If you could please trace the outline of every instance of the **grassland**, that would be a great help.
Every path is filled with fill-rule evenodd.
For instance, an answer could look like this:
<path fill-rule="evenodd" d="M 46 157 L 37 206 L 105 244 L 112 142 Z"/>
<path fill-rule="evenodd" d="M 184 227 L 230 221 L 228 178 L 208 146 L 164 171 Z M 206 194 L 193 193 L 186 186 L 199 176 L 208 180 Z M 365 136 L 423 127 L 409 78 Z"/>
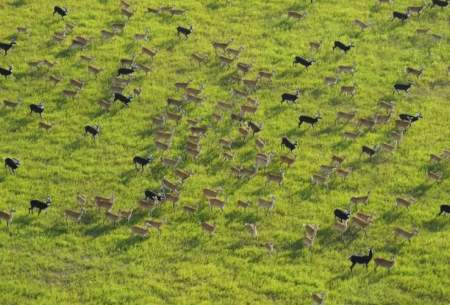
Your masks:
<path fill-rule="evenodd" d="M 170 4 L 188 10 L 185 16 L 157 16 L 145 13 L 146 7 L 166 5 L 162 2 L 130 1 L 136 13 L 126 25 L 124 33 L 109 40 L 100 39 L 100 30 L 110 28 L 112 23 L 125 20 L 120 14 L 119 1 L 63 1 L 70 11 L 67 21 L 76 25 L 73 33 L 61 45 L 51 42 L 52 32 L 64 30 L 64 21 L 51 15 L 55 1 L 0 0 L 0 37 L 3 42 L 17 35 L 17 44 L 7 56 L 0 56 L 0 67 L 14 65 L 14 78 L 0 79 L 0 99 L 23 100 L 17 110 L 0 109 L 0 157 L 17 157 L 23 163 L 16 177 L 0 171 L 0 211 L 13 207 L 17 210 L 11 230 L 0 227 L 0 304 L 178 304 L 309 304 L 311 292 L 326 291 L 328 304 L 421 305 L 450 304 L 450 267 L 449 218 L 435 216 L 441 203 L 449 200 L 449 164 L 428 165 L 429 154 L 448 148 L 450 136 L 449 122 L 450 114 L 447 66 L 450 61 L 448 9 L 431 9 L 403 24 L 390 21 L 392 12 L 421 2 L 397 0 L 391 5 L 379 5 L 374 1 L 318 1 L 313 6 L 307 1 L 193 1 L 171 1 Z M 111 226 L 94 208 L 90 209 L 81 224 L 66 224 L 62 216 L 64 208 L 76 208 L 75 195 L 80 192 L 90 196 L 115 194 L 118 208 L 133 208 L 146 188 L 158 188 L 163 177 L 172 177 L 172 171 L 155 162 L 142 173 L 135 172 L 131 160 L 134 155 L 160 154 L 155 151 L 151 118 L 165 111 L 167 97 L 175 95 L 173 83 L 193 78 L 195 87 L 205 82 L 204 104 L 187 106 L 185 118 L 175 126 L 176 136 L 167 156 L 184 156 L 181 167 L 196 173 L 183 185 L 179 207 L 174 209 L 168 204 L 154 211 L 153 216 L 167 222 L 160 237 L 154 231 L 148 239 L 130 238 L 130 225 Z M 220 68 L 211 45 L 212 40 L 224 41 L 233 38 L 235 47 L 244 46 L 240 61 L 253 63 L 254 69 L 247 77 L 252 79 L 259 69 L 275 70 L 273 83 L 264 85 L 254 95 L 261 103 L 252 120 L 265 123 L 261 135 L 268 143 L 266 151 L 280 153 L 279 140 L 285 135 L 298 140 L 297 161 L 287 172 L 282 187 L 267 183 L 262 173 L 247 181 L 237 180 L 230 175 L 229 165 L 253 165 L 256 151 L 253 140 L 242 141 L 228 114 L 217 125 L 212 125 L 211 116 L 218 100 L 234 100 L 238 106 L 243 102 L 230 97 L 229 77 L 235 70 Z M 381 98 L 396 101 L 398 112 L 421 112 L 424 118 L 415 124 L 393 155 L 370 161 L 359 157 L 360 147 L 387 141 L 393 122 L 365 134 L 352 143 L 343 141 L 342 132 L 353 128 L 334 124 L 336 112 L 357 109 L 359 117 L 373 115 Z M 127 108 L 117 102 L 109 113 L 99 108 L 97 100 L 110 97 L 109 85 L 117 70 L 120 58 L 138 54 L 142 45 L 160 50 L 153 63 L 140 54 L 136 60 L 154 68 L 148 75 L 137 73 L 127 90 L 142 86 L 142 97 Z M 351 230 L 342 241 L 332 229 L 334 208 L 345 208 L 351 196 L 369 192 L 373 192 L 369 205 L 360 209 L 378 217 L 366 236 Z M 310 186 L 310 176 L 334 154 L 343 155 L 354 172 L 344 181 L 334 178 L 328 188 Z M 390 273 L 357 267 L 351 275 L 347 258 L 372 246 L 376 256 L 389 257 L 397 254 L 397 265 Z M 202 141 L 202 152 L 197 162 L 185 157 L 182 151 L 188 131 L 187 118 L 195 118 L 212 126 Z M 358 93 L 353 99 L 340 95 L 338 88 L 323 85 L 324 76 L 333 76 L 339 64 L 356 64 L 357 73 L 342 77 L 339 85 L 358 85 Z M 224 213 L 210 210 L 201 195 L 202 187 L 223 187 L 228 203 Z M 269 216 L 253 207 L 245 211 L 236 209 L 235 202 L 239 199 L 254 201 L 273 194 L 277 198 L 275 210 Z M 38 116 L 28 116 L 28 105 L 43 100 L 46 104 L 44 119 L 56 125 L 49 133 L 38 129 Z M 28 215 L 28 200 L 52 195 L 54 205 L 43 215 Z M 236 139 L 236 160 L 229 162 L 221 161 L 218 139 L 223 136 Z M 305 223 L 320 224 L 318 239 L 312 251 L 303 248 L 302 237 Z M 76 99 L 65 99 L 61 93 L 71 77 L 86 80 L 87 84 Z M 396 226 L 419 228 L 420 234 L 410 243 L 393 240 L 392 229 Z M 314 130 L 296 127 L 298 114 L 313 114 L 321 112 L 323 119 Z M 97 79 L 87 73 L 86 64 L 79 60 L 80 53 L 96 57 L 94 64 L 105 69 Z M 299 87 L 304 90 L 298 105 L 280 105 L 280 95 Z M 394 209 L 394 198 L 401 195 L 415 196 L 419 202 L 408 210 Z M 93 39 L 85 51 L 67 50 L 74 35 L 88 36 Z M 410 79 L 416 82 L 409 95 L 392 95 L 392 84 Z M 83 135 L 83 126 L 94 123 L 102 125 L 102 134 L 96 143 Z M 291 66 L 295 54 L 318 60 L 309 70 Z M 330 48 L 336 39 L 355 43 L 356 47 L 346 55 Z M 193 51 L 209 54 L 209 64 L 199 67 L 188 59 Z M 43 59 L 58 63 L 51 70 L 30 68 L 26 62 Z M 191 25 L 195 31 L 188 40 L 176 38 L 176 25 Z M 199 221 L 211 221 L 219 227 L 212 239 L 200 230 Z M 425 178 L 429 168 L 444 172 L 444 182 L 435 185 Z M 418 80 L 404 74 L 405 66 L 424 67 L 424 75 Z M 257 222 L 259 239 L 253 240 L 243 228 L 245 222 Z M 287 19 L 287 10 L 307 11 L 307 17 L 302 21 Z M 145 43 L 133 41 L 133 35 L 150 29 L 151 39 Z M 199 205 L 200 211 L 194 216 L 183 214 L 180 205 Z M 371 27 L 363 32 L 351 24 L 355 18 L 367 21 Z M 415 32 L 418 27 L 443 36 L 441 41 Z M 55 87 L 48 82 L 48 74 L 60 75 L 64 80 Z M 309 50 L 309 42 L 322 40 L 324 45 L 317 53 Z M 272 240 L 277 251 L 270 257 L 262 244 Z M 131 224 L 142 223 L 147 215 L 138 212 Z M 16 34 L 16 26 L 28 26 L 30 34 Z M 279 170 L 279 164 L 274 162 L 268 170 Z"/>

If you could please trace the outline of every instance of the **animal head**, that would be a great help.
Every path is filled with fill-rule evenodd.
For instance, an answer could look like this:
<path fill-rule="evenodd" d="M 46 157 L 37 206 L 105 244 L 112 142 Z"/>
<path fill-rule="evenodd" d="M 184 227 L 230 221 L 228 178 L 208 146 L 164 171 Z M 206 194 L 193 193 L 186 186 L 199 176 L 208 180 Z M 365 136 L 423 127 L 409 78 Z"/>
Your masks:
<path fill-rule="evenodd" d="M 189 28 L 192 33 L 193 29 L 193 28 L 191 24 Z"/>
<path fill-rule="evenodd" d="M 49 205 L 51 205 L 52 201 L 51 197 L 49 195 L 46 200 L 46 203 Z"/>
<path fill-rule="evenodd" d="M 420 114 L 422 113 L 416 113 L 416 115 L 415 115 L 417 119 L 422 118 L 424 117 Z"/>
<path fill-rule="evenodd" d="M 12 71 L 13 67 L 13 65 L 10 65 L 9 67 L 9 71 Z"/>

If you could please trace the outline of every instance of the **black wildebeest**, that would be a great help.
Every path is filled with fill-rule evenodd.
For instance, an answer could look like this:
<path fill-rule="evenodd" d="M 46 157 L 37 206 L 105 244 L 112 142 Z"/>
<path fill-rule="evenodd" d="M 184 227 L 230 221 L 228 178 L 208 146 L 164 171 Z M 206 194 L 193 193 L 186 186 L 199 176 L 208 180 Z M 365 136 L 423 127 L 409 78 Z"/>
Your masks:
<path fill-rule="evenodd" d="M 306 68 L 307 68 L 315 62 L 314 60 L 309 60 L 304 58 L 300 56 L 295 56 L 293 63 L 293 65 L 297 64 L 301 64 L 302 65 Z"/>
<path fill-rule="evenodd" d="M 0 49 L 1 49 L 5 51 L 5 54 L 4 55 L 6 56 L 8 51 L 12 48 L 12 46 L 16 44 L 16 43 L 17 42 L 13 41 L 9 43 L 6 43 L 0 42 Z"/>
<path fill-rule="evenodd" d="M 286 137 L 283 137 L 281 142 L 281 146 L 284 146 L 288 148 L 291 152 L 296 149 L 297 144 L 298 144 L 297 142 L 293 142 Z"/>
<path fill-rule="evenodd" d="M 368 255 L 351 255 L 349 258 L 352 264 L 350 268 L 351 272 L 356 264 L 362 264 L 366 266 L 367 269 L 368 267 L 368 265 L 372 259 L 373 255 L 373 253 L 372 249 L 369 249 L 369 251 Z"/>
<path fill-rule="evenodd" d="M 407 121 L 411 123 L 412 123 L 424 117 L 419 113 L 414 114 L 416 115 L 407 114 L 401 113 L 403 114 L 399 114 L 399 118 L 402 120 Z"/>
<path fill-rule="evenodd" d="M 363 145 L 361 150 L 361 154 L 359 155 L 363 154 L 367 154 L 368 155 L 370 159 L 378 152 L 378 147 L 370 148 L 369 146 Z"/>
<path fill-rule="evenodd" d="M 35 210 L 33 209 L 38 209 L 38 214 L 39 216 L 42 210 L 46 210 L 51 204 L 51 202 L 52 202 L 50 197 L 46 197 L 48 198 L 44 201 L 34 199 L 30 201 L 30 204 L 29 213 L 31 213 Z"/>
<path fill-rule="evenodd" d="M 30 104 L 29 109 L 30 107 L 30 116 L 34 111 L 34 113 L 38 113 L 42 119 L 42 113 L 43 113 L 45 108 L 43 103 L 39 103 L 41 104 Z"/>
<path fill-rule="evenodd" d="M 295 103 L 298 98 L 300 94 L 300 89 L 297 89 L 296 93 L 295 94 L 287 93 L 283 93 L 281 96 L 282 99 L 281 102 L 282 103 L 286 101 Z"/>
<path fill-rule="evenodd" d="M 114 92 L 114 101 L 118 100 L 124 104 L 126 106 L 128 106 L 129 102 L 130 104 L 134 96 L 131 96 L 131 95 L 127 97 L 121 94 L 116 92 L 115 94 Z"/>
<path fill-rule="evenodd" d="M 349 219 L 351 215 L 351 211 L 346 211 L 339 209 L 335 209 L 334 212 L 335 218 L 339 219 L 341 222 L 349 220 Z"/>
<path fill-rule="evenodd" d="M 254 122 L 250 121 L 248 121 L 247 124 L 252 130 L 252 134 L 254 135 L 262 130 L 263 125 L 262 124 L 258 124 Z"/>
<path fill-rule="evenodd" d="M 312 117 L 305 115 L 301 115 L 299 116 L 299 120 L 298 127 L 299 127 L 304 123 L 310 124 L 313 127 L 321 118 L 321 116 L 319 114 L 314 117 Z"/>
<path fill-rule="evenodd" d="M 96 139 L 100 132 L 100 126 L 96 125 L 95 126 L 91 125 L 87 125 L 84 127 L 85 133 L 84 135 L 89 134 L 87 133 L 91 134 L 94 140 Z"/>
<path fill-rule="evenodd" d="M 339 41 L 335 41 L 333 47 L 333 51 L 337 48 L 345 52 L 346 53 L 352 48 L 355 46 L 353 44 L 347 45 L 346 45 L 343 43 Z"/>
<path fill-rule="evenodd" d="M 165 194 L 160 192 L 158 193 L 151 190 L 145 190 L 145 198 L 146 200 L 150 199 L 154 201 L 162 202 L 165 198 L 166 197 Z"/>
<path fill-rule="evenodd" d="M 68 13 L 68 9 L 66 8 L 64 8 L 57 6 L 54 7 L 53 16 L 56 13 L 62 17 L 63 19 Z"/>
<path fill-rule="evenodd" d="M 129 75 L 134 73 L 135 71 L 136 73 L 136 67 L 134 66 L 129 67 L 131 68 L 120 68 L 119 67 L 117 76 L 125 75 Z"/>
<path fill-rule="evenodd" d="M 442 204 L 440 207 L 440 213 L 439 211 L 438 216 L 442 215 L 443 214 L 450 214 L 450 205 L 446 204 Z"/>
<path fill-rule="evenodd" d="M 9 66 L 9 68 L 7 69 L 0 67 L 0 75 L 2 75 L 6 78 L 11 75 L 12 75 L 12 72 L 13 66 Z"/>
<path fill-rule="evenodd" d="M 20 165 L 20 161 L 14 158 L 9 158 L 9 157 L 4 160 L 5 168 L 10 171 L 14 174 L 15 174 L 16 168 L 17 170 Z"/>
<path fill-rule="evenodd" d="M 441 9 L 448 6 L 449 2 L 448 1 L 440 0 L 432 0 L 431 8 L 435 7 L 433 6 L 437 6 L 441 7 Z"/>
<path fill-rule="evenodd" d="M 413 84 L 411 83 L 403 84 L 405 83 L 396 83 L 394 86 L 393 93 L 397 92 L 398 94 L 400 91 L 404 91 L 408 93 Z"/>
<path fill-rule="evenodd" d="M 402 21 L 403 22 L 407 20 L 410 16 L 410 14 L 408 13 L 404 13 L 396 11 L 394 11 L 393 14 L 393 18 L 392 18 L 393 20 L 397 18 L 398 19 Z"/>
<path fill-rule="evenodd" d="M 182 26 L 178 26 L 177 29 L 177 35 L 183 34 L 185 36 L 186 40 L 193 31 L 192 25 L 188 28 Z"/>
<path fill-rule="evenodd" d="M 138 167 L 140 164 L 142 172 L 145 166 L 155 159 L 150 155 L 147 158 L 138 156 L 136 156 L 133 158 L 133 162 L 135 166 L 136 170 L 138 170 Z"/>

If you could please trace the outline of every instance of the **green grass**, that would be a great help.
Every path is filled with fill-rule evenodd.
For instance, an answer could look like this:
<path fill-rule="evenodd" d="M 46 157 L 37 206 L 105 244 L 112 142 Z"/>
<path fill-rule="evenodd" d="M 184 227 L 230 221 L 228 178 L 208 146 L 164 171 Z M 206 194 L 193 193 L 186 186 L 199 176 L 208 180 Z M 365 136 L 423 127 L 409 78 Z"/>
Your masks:
<path fill-rule="evenodd" d="M 376 1 L 318 1 L 313 6 L 307 1 L 198 1 L 173 1 L 169 4 L 187 9 L 186 16 L 167 17 L 144 13 L 146 7 L 168 4 L 160 1 L 150 4 L 130 0 L 136 13 L 127 24 L 123 34 L 110 40 L 100 39 L 100 30 L 110 28 L 112 23 L 125 20 L 120 16 L 119 1 L 63 1 L 70 11 L 67 21 L 76 25 L 74 32 L 61 44 L 50 43 L 53 32 L 64 30 L 64 21 L 51 15 L 54 1 L 1 0 L 0 39 L 5 41 L 16 35 L 16 26 L 27 26 L 31 33 L 17 35 L 17 43 L 8 56 L 0 56 L 0 67 L 14 66 L 14 79 L 0 79 L 0 99 L 24 100 L 16 110 L 0 109 L 0 157 L 17 157 L 23 163 L 16 177 L 0 171 L 0 211 L 13 207 L 17 210 L 11 230 L 0 227 L 0 304 L 309 304 L 311 292 L 326 291 L 328 304 L 450 304 L 449 218 L 435 216 L 441 203 L 448 201 L 450 167 L 447 162 L 429 167 L 429 153 L 439 153 L 448 146 L 450 116 L 447 65 L 450 61 L 448 42 L 448 9 L 429 9 L 404 24 L 390 21 L 392 10 L 404 11 L 411 1 L 399 0 L 391 5 L 378 5 Z M 155 151 L 151 118 L 164 111 L 167 97 L 182 95 L 174 92 L 174 82 L 194 79 L 194 86 L 206 83 L 204 104 L 188 106 L 180 124 L 168 123 L 176 132 L 172 147 L 165 156 L 184 156 L 181 167 L 195 173 L 183 184 L 178 209 L 167 205 L 154 211 L 154 216 L 167 222 L 160 237 L 153 230 L 149 239 L 130 238 L 130 225 L 122 224 L 114 227 L 103 220 L 103 216 L 92 207 L 81 224 L 66 224 L 62 216 L 64 208 L 76 208 L 75 197 L 79 191 L 89 196 L 115 194 L 117 203 L 114 209 L 135 207 L 145 188 L 158 188 L 163 176 L 173 180 L 173 171 L 156 162 L 142 173 L 135 172 L 131 160 L 134 155 L 160 154 Z M 265 123 L 260 136 L 268 143 L 266 151 L 280 154 L 280 138 L 285 135 L 300 142 L 295 165 L 288 169 L 282 187 L 266 184 L 263 172 L 245 182 L 231 177 L 230 165 L 253 165 L 256 152 L 253 140 L 241 141 L 235 124 L 224 114 L 225 119 L 214 126 L 210 119 L 218 100 L 231 100 L 238 106 L 244 102 L 230 96 L 231 85 L 226 81 L 235 69 L 220 69 L 210 41 L 226 41 L 232 38 L 234 47 L 245 46 L 240 59 L 255 66 L 246 78 L 254 78 L 259 69 L 276 70 L 272 85 L 263 85 L 254 95 L 261 104 L 252 120 Z M 396 114 L 421 112 L 424 118 L 413 125 L 394 154 L 371 162 L 359 157 L 360 147 L 387 141 L 393 122 L 365 134 L 353 143 L 344 143 L 341 132 L 354 128 L 334 124 L 336 112 L 357 109 L 359 117 L 375 114 L 380 99 L 393 99 L 397 105 Z M 120 58 L 138 54 L 137 61 L 154 67 L 149 74 L 138 72 L 125 92 L 141 86 L 144 94 L 127 108 L 117 102 L 109 113 L 101 110 L 96 100 L 110 97 L 108 86 L 118 67 Z M 367 193 L 370 189 L 372 193 L 370 204 L 359 209 L 378 217 L 366 236 L 353 231 L 347 232 L 343 242 L 332 228 L 334 207 L 346 208 L 350 196 Z M 334 154 L 346 156 L 345 167 L 353 167 L 354 173 L 345 181 L 333 178 L 328 189 L 311 186 L 310 176 Z M 397 254 L 397 264 L 390 273 L 357 267 L 350 273 L 348 255 L 365 251 L 372 246 L 376 256 L 388 258 Z M 211 127 L 202 143 L 202 153 L 196 162 L 182 153 L 188 132 L 187 118 L 195 118 Z M 352 99 L 339 95 L 339 87 L 329 88 L 323 84 L 324 76 L 334 76 L 337 65 L 357 64 L 357 71 L 353 76 L 343 75 L 339 85 L 358 84 L 358 94 Z M 228 203 L 224 212 L 210 211 L 201 195 L 202 187 L 223 187 Z M 238 199 L 254 201 L 273 194 L 277 198 L 275 210 L 269 216 L 254 206 L 246 211 L 238 210 L 235 204 Z M 28 116 L 28 104 L 46 101 L 45 119 L 56 126 L 49 133 L 38 129 L 38 116 Z M 218 139 L 225 136 L 237 140 L 236 160 L 225 162 L 219 159 Z M 28 215 L 29 199 L 52 196 L 54 205 L 43 215 Z M 312 251 L 303 248 L 304 223 L 319 223 L 320 231 Z M 420 233 L 411 243 L 394 240 L 392 231 L 395 226 L 419 228 Z M 87 85 L 74 100 L 61 96 L 70 78 L 87 80 Z M 296 127 L 298 114 L 314 114 L 321 111 L 323 119 L 314 129 Z M 94 65 L 105 69 L 97 79 L 88 74 L 86 64 L 79 60 L 80 53 L 95 56 Z M 305 90 L 297 105 L 280 105 L 280 95 L 298 88 Z M 410 79 L 416 81 L 410 95 L 392 95 L 393 83 Z M 85 51 L 69 50 L 71 38 L 77 35 L 91 37 L 92 41 Z M 408 210 L 394 208 L 395 196 L 414 195 L 419 201 Z M 95 123 L 102 125 L 102 134 L 96 143 L 83 135 L 83 126 Z M 309 70 L 291 66 L 294 55 L 302 55 L 318 60 Z M 357 46 L 346 55 L 330 49 L 334 40 L 352 41 Z M 195 31 L 188 40 L 176 38 L 176 25 L 191 25 Z M 26 62 L 47 59 L 58 63 L 49 72 L 47 68 L 31 69 Z M 191 52 L 208 53 L 209 64 L 200 67 L 190 62 Z M 429 168 L 444 172 L 444 182 L 434 185 L 425 178 Z M 219 228 L 212 239 L 201 231 L 199 221 L 211 221 Z M 418 80 L 404 74 L 405 66 L 425 67 L 424 75 Z M 259 239 L 252 240 L 242 225 L 247 222 L 257 222 Z M 307 16 L 302 22 L 286 18 L 287 10 L 306 10 Z M 160 50 L 152 63 L 140 53 L 141 45 Z M 134 34 L 144 32 L 148 27 L 152 38 L 143 44 L 132 41 Z M 198 205 L 201 210 L 194 216 L 184 215 L 181 208 L 183 204 Z M 416 35 L 416 28 L 425 28 L 445 38 L 436 42 L 428 35 Z M 372 26 L 363 33 L 351 24 L 355 18 L 368 22 Z M 50 74 L 60 75 L 64 80 L 54 88 L 47 80 Z M 324 46 L 316 53 L 309 50 L 309 41 L 321 41 Z M 262 244 L 274 241 L 276 253 L 270 257 Z M 139 211 L 131 224 L 142 224 L 147 215 Z M 279 163 L 274 161 L 269 170 L 279 170 Z"/>

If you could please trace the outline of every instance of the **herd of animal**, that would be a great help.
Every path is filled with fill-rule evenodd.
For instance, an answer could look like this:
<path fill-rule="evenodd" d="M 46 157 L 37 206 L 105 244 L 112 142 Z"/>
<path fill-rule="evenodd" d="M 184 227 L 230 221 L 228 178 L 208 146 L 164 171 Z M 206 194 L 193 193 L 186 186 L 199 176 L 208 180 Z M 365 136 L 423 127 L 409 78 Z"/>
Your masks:
<path fill-rule="evenodd" d="M 191 86 L 192 80 L 175 83 L 176 90 L 185 90 L 183 99 L 168 97 L 166 110 L 151 120 L 156 130 L 153 135 L 157 152 L 144 156 L 133 156 L 132 161 L 137 171 L 143 171 L 145 166 L 160 161 L 165 167 L 172 168 L 175 180 L 165 177 L 161 182 L 161 188 L 157 190 L 145 190 L 143 198 L 138 200 L 135 209 L 114 211 L 115 197 L 94 196 L 93 201 L 98 210 L 104 209 L 106 218 L 115 225 L 122 220 L 129 221 L 134 216 L 133 211 L 139 209 L 150 212 L 168 200 L 175 207 L 185 180 L 195 175 L 181 167 L 183 159 L 197 161 L 201 151 L 201 140 L 210 129 L 214 128 L 214 123 L 225 119 L 224 114 L 228 115 L 243 141 L 254 138 L 256 154 L 255 166 L 230 165 L 231 174 L 239 180 L 250 179 L 278 160 L 280 165 L 280 172 L 264 172 L 268 183 L 274 182 L 279 185 L 283 183 L 285 173 L 296 160 L 295 152 L 300 143 L 285 136 L 281 138 L 281 147 L 288 149 L 288 153 L 275 154 L 264 152 L 268 140 L 258 136 L 265 125 L 247 117 L 258 110 L 259 101 L 250 96 L 261 87 L 271 82 L 276 73 L 261 69 L 256 79 L 246 79 L 245 74 L 254 68 L 251 64 L 238 61 L 240 54 L 246 47 L 231 48 L 232 39 L 224 42 L 213 41 L 212 45 L 221 68 L 229 69 L 234 63 L 238 72 L 230 76 L 230 83 L 237 86 L 242 84 L 246 89 L 231 88 L 231 99 L 245 99 L 245 103 L 240 106 L 240 112 L 232 112 L 236 105 L 231 102 L 219 101 L 209 123 L 201 125 L 197 119 L 187 118 L 191 133 L 187 138 L 183 158 L 167 158 L 163 153 L 170 148 L 174 130 L 167 127 L 170 121 L 178 122 L 186 116 L 185 107 L 191 102 L 198 104 L 204 101 L 203 91 L 204 85 L 197 88 Z M 337 112 L 335 124 L 354 124 L 355 130 L 342 133 L 345 140 L 352 141 L 378 126 L 390 123 L 394 117 L 396 103 L 383 99 L 379 104 L 379 112 L 370 117 L 357 117 L 357 111 Z M 98 104 L 107 111 L 116 100 L 127 106 L 142 93 L 140 88 L 133 88 L 134 95 L 123 94 L 132 76 L 140 71 L 147 73 L 152 70 L 144 63 L 137 63 L 135 55 L 132 59 L 122 59 L 116 75 L 111 82 L 112 101 L 103 98 Z M 367 234 L 367 230 L 375 220 L 374 216 L 361 212 L 351 213 L 360 204 L 368 204 L 371 192 L 350 198 L 349 209 L 334 209 L 335 222 L 332 228 L 342 237 L 351 225 Z M 400 113 L 390 134 L 391 142 L 361 146 L 361 155 L 367 155 L 370 161 L 382 154 L 394 152 L 413 124 L 423 118 L 421 114 Z M 333 175 L 344 179 L 353 172 L 352 168 L 344 168 L 346 157 L 334 155 L 330 164 L 321 165 L 319 172 L 311 176 L 311 184 L 326 186 Z M 202 195 L 208 202 L 211 209 L 223 210 L 228 204 L 224 190 L 205 187 Z M 448 6 L 448 1 L 432 0 L 429 5 L 418 7 L 409 7 L 406 13 L 394 11 L 392 17 L 405 22 L 414 14 L 420 15 L 425 9 L 444 8 Z M 87 210 L 88 198 L 80 193 L 77 198 L 80 210 L 64 209 L 64 218 L 80 223 Z M 164 221 L 149 219 L 142 225 L 131 226 L 131 234 L 147 238 L 150 227 L 160 231 Z M 222 159 L 230 163 L 234 162 L 233 139 L 222 138 L 217 141 L 222 150 Z M 322 116 L 318 111 L 316 115 L 302 114 L 298 117 L 298 129 L 308 124 L 312 128 L 321 123 Z M 29 213 L 46 211 L 52 206 L 51 196 L 43 200 L 34 199 L 30 201 Z M 304 244 L 307 249 L 312 247 L 319 228 L 319 224 L 307 224 L 305 231 Z M 350 52 L 357 52 L 358 45 L 337 40 L 329 44 L 332 50 L 342 51 L 344 55 Z M 351 271 L 356 264 L 367 265 L 372 261 L 374 251 L 370 249 L 367 255 L 353 255 L 349 257 Z M 14 175 L 24 165 L 15 157 L 6 157 L 4 161 L 5 169 Z M 183 15 L 185 10 L 170 7 L 148 8 L 148 13 L 158 14 Z M 276 197 L 257 199 L 257 206 L 269 213 L 275 209 Z M 196 33 L 192 25 L 175 27 L 175 35 L 186 40 Z M 297 89 L 294 93 L 286 92 L 281 95 L 281 103 L 294 104 L 300 99 L 302 90 Z M 307 69 L 312 65 L 320 64 L 316 60 L 299 55 L 294 57 L 293 66 L 300 65 Z M 393 235 L 409 240 L 418 234 L 418 229 L 409 230 L 397 226 Z M 84 50 L 89 46 L 91 39 L 77 36 L 73 39 L 70 48 Z M 101 126 L 96 124 L 84 126 L 84 135 L 90 135 L 94 141 L 101 135 Z M 70 83 L 76 90 L 64 90 L 64 96 L 74 98 L 84 85 L 83 81 L 71 79 Z M 126 23 L 113 25 L 112 30 L 103 30 L 100 35 L 104 38 L 120 35 Z M 16 40 L 8 43 L 0 42 L 0 47 L 6 57 L 22 44 Z M 393 83 L 392 92 L 409 94 L 414 83 Z M 430 162 L 441 163 L 450 161 L 450 150 L 444 150 L 441 155 L 431 154 Z M 395 258 L 386 259 L 378 257 L 374 259 L 375 266 L 390 269 L 394 266 Z M 200 66 L 211 60 L 206 54 L 191 53 L 191 60 Z M 46 109 L 42 103 L 29 105 L 30 115 L 37 114 L 42 118 Z M 395 205 L 408 208 L 415 203 L 415 198 L 397 197 Z M 121 12 L 128 19 L 132 18 L 134 13 L 130 4 L 121 0 Z M 217 228 L 214 223 L 200 222 L 200 228 L 210 235 L 214 235 Z M 69 36 L 74 26 L 67 23 L 63 33 L 55 33 L 54 38 L 59 41 Z M 56 5 L 52 13 L 64 19 L 71 15 L 69 10 Z M 15 209 L 0 212 L 0 219 L 11 225 Z M 341 87 L 340 93 L 353 97 L 357 94 L 357 85 Z M 245 223 L 244 227 L 254 239 L 258 237 L 257 223 Z M 421 76 L 425 68 L 405 67 L 407 75 Z M 142 46 L 142 55 L 152 60 L 159 52 Z M 442 181 L 444 173 L 428 171 L 428 178 L 438 182 Z M 356 66 L 337 66 L 337 73 L 354 73 Z M 14 74 L 13 65 L 6 68 L 0 68 L 0 73 L 6 79 Z M 437 215 L 450 214 L 450 204 L 441 204 Z M 335 86 L 339 78 L 329 76 L 324 79 L 327 86 Z M 96 76 L 104 70 L 90 64 L 87 71 Z M 251 207 L 253 203 L 240 199 L 236 206 L 243 209 Z M 192 215 L 198 211 L 198 207 L 185 205 L 182 210 Z M 134 40 L 148 40 L 148 32 L 135 34 Z M 322 304 L 324 294 L 313 294 L 313 301 L 317 304 Z M 289 11 L 288 17 L 302 19 L 305 14 Z M 317 50 L 323 47 L 323 42 L 310 42 L 311 49 Z M 42 65 L 53 66 L 49 61 L 31 62 L 30 67 Z M 49 130 L 53 127 L 52 123 L 41 121 L 39 127 Z M 5 99 L 4 106 L 13 109 L 19 104 Z M 93 57 L 83 52 L 81 59 L 88 62 L 93 61 Z M 265 244 L 271 254 L 275 249 L 273 241 Z M 54 83 L 60 82 L 61 78 L 51 74 L 49 78 Z M 366 28 L 364 23 L 358 20 L 355 24 L 362 28 Z M 26 32 L 26 28 L 18 27 L 18 32 Z M 161 152 L 161 158 L 153 156 Z"/>

